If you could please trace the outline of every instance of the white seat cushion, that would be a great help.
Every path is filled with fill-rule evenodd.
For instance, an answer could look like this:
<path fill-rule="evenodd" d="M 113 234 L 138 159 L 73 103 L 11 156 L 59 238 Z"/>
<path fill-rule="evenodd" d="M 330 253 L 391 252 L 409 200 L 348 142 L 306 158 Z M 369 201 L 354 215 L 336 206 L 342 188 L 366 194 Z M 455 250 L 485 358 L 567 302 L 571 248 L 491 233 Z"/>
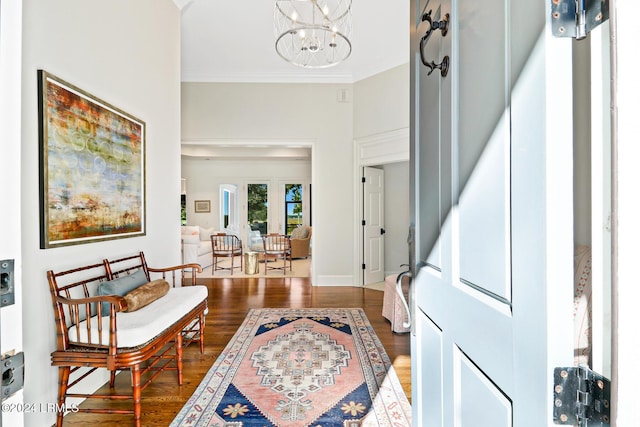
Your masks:
<path fill-rule="evenodd" d="M 186 286 L 178 288 L 171 288 L 168 294 L 139 310 L 130 313 L 122 312 L 117 313 L 116 319 L 117 325 L 117 348 L 135 347 L 146 343 L 179 320 L 186 314 L 207 298 L 208 292 L 206 286 Z M 69 339 L 73 342 L 87 343 L 86 320 L 69 329 Z M 98 344 L 98 317 L 94 315 L 91 319 L 91 343 Z M 102 344 L 107 345 L 109 341 L 109 328 L 108 317 L 102 317 Z M 77 327 L 80 331 L 80 340 L 77 339 Z"/>

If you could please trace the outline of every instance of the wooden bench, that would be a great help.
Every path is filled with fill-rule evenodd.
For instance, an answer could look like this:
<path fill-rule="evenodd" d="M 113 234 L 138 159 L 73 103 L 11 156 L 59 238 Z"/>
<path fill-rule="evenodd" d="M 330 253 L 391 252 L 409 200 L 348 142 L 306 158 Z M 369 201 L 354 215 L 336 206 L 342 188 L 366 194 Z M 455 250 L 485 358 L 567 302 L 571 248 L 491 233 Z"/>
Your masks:
<path fill-rule="evenodd" d="M 204 353 L 204 339 L 205 315 L 207 308 L 207 287 L 196 285 L 196 273 L 203 272 L 198 264 L 188 264 L 165 268 L 149 268 L 143 253 L 116 259 L 59 272 L 48 271 L 47 275 L 54 309 L 57 334 L 57 350 L 52 353 L 52 365 L 58 367 L 59 377 L 58 406 L 63 407 L 67 398 L 133 399 L 133 409 L 115 409 L 81 408 L 81 412 L 133 414 L 136 427 L 141 427 L 141 393 L 152 380 L 164 370 L 177 370 L 178 384 L 182 384 L 182 350 L 190 343 L 197 342 L 200 346 L 200 351 Z M 127 312 L 127 303 L 124 297 L 116 295 L 98 295 L 98 286 L 102 283 L 134 274 L 140 275 L 143 271 L 147 282 L 161 277 L 171 286 L 167 294 L 134 312 Z M 110 372 L 110 387 L 114 388 L 116 372 L 122 370 L 131 370 L 132 394 L 97 394 L 73 393 L 69 391 L 98 368 L 107 368 Z M 57 426 L 62 427 L 64 413 L 57 414 Z M 82 368 L 89 368 L 84 372 L 76 372 Z"/>

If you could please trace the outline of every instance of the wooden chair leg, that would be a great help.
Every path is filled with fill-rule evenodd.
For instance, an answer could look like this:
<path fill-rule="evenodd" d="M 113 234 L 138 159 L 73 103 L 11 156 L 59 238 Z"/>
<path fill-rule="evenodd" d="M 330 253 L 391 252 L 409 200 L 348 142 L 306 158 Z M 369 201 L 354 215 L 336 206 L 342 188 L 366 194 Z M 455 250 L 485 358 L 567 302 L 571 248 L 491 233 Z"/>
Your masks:
<path fill-rule="evenodd" d="M 131 374 L 133 402 L 134 419 L 135 427 L 141 427 L 141 392 L 142 394 L 141 385 L 141 376 L 140 365 L 136 364 L 131 367 Z"/>
<path fill-rule="evenodd" d="M 66 398 L 66 393 L 68 388 L 68 384 L 70 373 L 70 369 L 69 365 L 64 367 L 59 367 L 58 371 L 59 377 L 58 403 L 59 408 L 65 407 L 64 406 Z M 62 427 L 63 423 L 64 411 L 58 411 L 56 419 L 56 427 Z"/>

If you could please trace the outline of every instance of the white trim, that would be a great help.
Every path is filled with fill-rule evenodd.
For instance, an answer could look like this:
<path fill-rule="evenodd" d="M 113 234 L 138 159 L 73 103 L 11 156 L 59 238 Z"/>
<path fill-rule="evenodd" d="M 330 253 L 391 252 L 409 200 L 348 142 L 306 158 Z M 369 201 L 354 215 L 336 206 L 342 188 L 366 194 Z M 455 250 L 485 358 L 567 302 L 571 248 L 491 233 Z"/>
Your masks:
<path fill-rule="evenodd" d="M 192 139 L 188 140 L 182 140 L 180 144 L 189 145 L 187 144 L 200 145 L 222 145 L 227 144 L 240 147 L 244 144 L 256 146 L 287 146 L 296 145 L 311 148 L 311 182 L 304 181 L 315 188 L 317 181 L 317 155 L 316 148 L 317 144 L 315 139 L 286 140 L 288 139 L 269 140 L 265 139 L 261 140 L 219 139 Z M 311 192 L 311 209 L 307 214 L 307 218 L 315 217 L 317 208 L 316 197 L 317 191 Z M 317 256 L 312 256 L 311 261 L 311 282 L 314 286 L 317 282 L 317 271 L 316 262 Z M 239 207 L 239 215 L 241 219 L 244 214 L 246 216 L 246 207 Z M 237 185 L 245 187 L 239 191 L 246 191 L 247 179 Z M 315 234 L 319 231 L 314 225 L 314 235 L 313 239 L 315 242 L 320 234 Z M 246 232 L 246 224 L 241 225 L 241 232 Z M 250 182 L 257 182 L 255 179 Z"/>
<path fill-rule="evenodd" d="M 367 166 L 409 161 L 410 157 L 410 144 L 409 127 L 390 131 L 361 138 L 355 139 L 356 151 L 356 158 L 359 166 Z"/>
<path fill-rule="evenodd" d="M 274 73 L 255 73 L 251 72 L 245 73 L 225 74 L 190 72 L 189 70 L 183 70 L 181 80 L 183 82 L 205 82 L 228 83 L 299 83 L 314 84 L 318 83 L 341 84 L 350 84 L 354 83 L 354 76 L 350 73 L 337 74 L 315 73 L 305 69 L 305 73 L 288 73 L 284 72 Z"/>
<path fill-rule="evenodd" d="M 363 216 L 362 197 L 363 199 L 362 176 L 362 167 L 409 161 L 410 157 L 410 136 L 409 127 L 399 129 L 371 135 L 360 138 L 354 139 L 354 173 L 353 177 L 354 193 L 354 225 L 354 255 L 358 253 L 353 272 L 354 286 L 362 287 L 364 272 L 361 267 L 364 259 L 363 248 L 363 234 L 361 224 Z"/>
<path fill-rule="evenodd" d="M 340 275 L 342 276 L 334 275 L 325 275 L 321 276 L 319 275 L 314 282 L 313 282 L 315 286 L 350 286 L 348 287 L 355 286 L 351 283 L 353 282 L 353 277 L 349 275 Z"/>

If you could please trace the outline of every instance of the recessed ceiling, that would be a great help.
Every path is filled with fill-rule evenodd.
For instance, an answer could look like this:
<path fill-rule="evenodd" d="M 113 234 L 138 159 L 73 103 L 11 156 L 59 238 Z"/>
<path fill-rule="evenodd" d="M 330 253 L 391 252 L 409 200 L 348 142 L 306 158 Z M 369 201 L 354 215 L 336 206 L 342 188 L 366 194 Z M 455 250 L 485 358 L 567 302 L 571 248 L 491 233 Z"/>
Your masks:
<path fill-rule="evenodd" d="M 305 69 L 290 64 L 279 57 L 275 50 L 275 37 L 273 27 L 273 12 L 275 0 L 173 0 L 182 9 L 181 28 L 181 80 L 187 82 L 219 82 L 352 83 L 406 63 L 409 59 L 409 0 L 353 0 L 352 7 L 353 14 L 352 55 L 344 62 L 328 69 Z"/>

